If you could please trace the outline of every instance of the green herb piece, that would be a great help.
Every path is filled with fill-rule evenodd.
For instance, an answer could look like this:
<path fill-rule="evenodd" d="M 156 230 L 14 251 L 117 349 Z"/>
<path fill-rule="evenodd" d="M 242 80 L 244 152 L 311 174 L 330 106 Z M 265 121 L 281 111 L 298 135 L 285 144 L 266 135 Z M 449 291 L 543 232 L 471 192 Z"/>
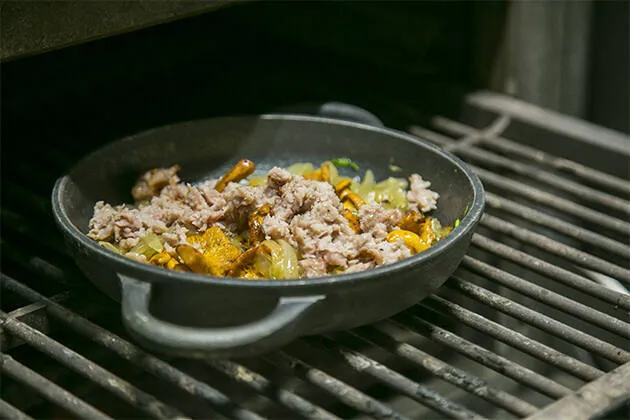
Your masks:
<path fill-rule="evenodd" d="M 455 228 L 459 226 L 460 222 L 460 219 L 457 219 L 454 224 L 454 226 Z"/>
<path fill-rule="evenodd" d="M 401 172 L 402 170 L 402 168 L 396 165 L 392 164 L 390 165 L 389 166 L 389 170 L 392 172 Z"/>
<path fill-rule="evenodd" d="M 336 159 L 331 159 L 331 163 L 337 167 L 349 167 L 356 171 L 360 170 L 359 169 L 359 166 L 349 158 L 334 158 Z"/>

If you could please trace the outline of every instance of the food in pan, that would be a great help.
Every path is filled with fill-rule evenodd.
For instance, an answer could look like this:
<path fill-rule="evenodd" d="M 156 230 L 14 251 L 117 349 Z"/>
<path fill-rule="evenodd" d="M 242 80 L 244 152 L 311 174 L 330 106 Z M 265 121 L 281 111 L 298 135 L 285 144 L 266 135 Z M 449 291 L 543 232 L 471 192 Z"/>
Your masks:
<path fill-rule="evenodd" d="M 275 167 L 262 176 L 254 176 L 255 163 L 243 158 L 221 178 L 194 184 L 182 182 L 178 176 L 179 166 L 152 169 L 141 176 L 131 191 L 135 204 L 109 205 L 100 200 L 95 206 L 88 236 L 110 250 L 142 262 L 175 270 L 188 271 L 222 277 L 235 277 L 247 279 L 290 279 L 356 272 L 396 262 L 427 249 L 449 234 L 453 227 L 444 226 L 428 213 L 436 208 L 439 194 L 429 189 L 430 183 L 414 173 L 407 179 L 390 177 L 377 183 L 373 171 L 367 170 L 362 178 L 341 176 L 336 167 L 344 167 L 358 172 L 359 167 L 348 158 L 340 158 L 325 162 L 316 168 L 310 163 L 297 163 L 286 169 Z"/>

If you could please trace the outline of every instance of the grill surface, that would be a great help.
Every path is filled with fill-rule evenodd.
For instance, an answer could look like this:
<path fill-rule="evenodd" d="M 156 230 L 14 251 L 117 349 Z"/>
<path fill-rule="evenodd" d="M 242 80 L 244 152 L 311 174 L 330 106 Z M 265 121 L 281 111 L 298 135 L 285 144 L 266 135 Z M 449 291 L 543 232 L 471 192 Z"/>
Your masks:
<path fill-rule="evenodd" d="M 119 323 L 119 307 L 96 292 L 74 267 L 52 222 L 48 197 L 53 180 L 80 156 L 71 145 L 61 144 L 54 152 L 33 150 L 29 167 L 4 158 L 2 189 L 2 309 L 0 313 L 2 396 L 0 408 L 3 417 L 19 419 L 34 417 L 128 418 L 223 417 L 242 419 L 277 418 L 418 418 L 424 416 L 462 418 L 588 418 L 606 409 L 625 405 L 630 397 L 630 296 L 624 290 L 630 283 L 630 200 L 630 182 L 611 165 L 605 172 L 581 163 L 580 146 L 596 147 L 599 153 L 627 163 L 629 139 L 565 117 L 548 114 L 511 99 L 480 93 L 469 96 L 460 122 L 438 116 L 422 126 L 410 125 L 409 131 L 455 153 L 472 165 L 488 191 L 487 210 L 469 253 L 458 270 L 439 293 L 387 321 L 343 333 L 301 339 L 278 352 L 257 359 L 205 362 L 160 358 L 145 352 L 130 342 Z M 540 144 L 543 136 L 560 138 L 566 153 L 549 153 Z"/>

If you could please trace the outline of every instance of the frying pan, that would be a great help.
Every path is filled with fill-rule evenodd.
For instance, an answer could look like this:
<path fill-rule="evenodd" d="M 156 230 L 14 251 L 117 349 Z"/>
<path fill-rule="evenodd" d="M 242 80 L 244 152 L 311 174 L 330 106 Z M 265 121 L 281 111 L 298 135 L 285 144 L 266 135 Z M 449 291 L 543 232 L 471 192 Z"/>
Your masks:
<path fill-rule="evenodd" d="M 459 159 L 418 138 L 387 128 L 373 115 L 345 104 L 327 103 L 314 110 L 329 117 L 290 114 L 225 117 L 184 122 L 147 131 L 109 144 L 84 158 L 65 176 L 57 180 L 52 196 L 55 218 L 70 251 L 79 268 L 100 290 L 121 303 L 122 320 L 129 333 L 143 346 L 164 353 L 193 358 L 242 357 L 268 352 L 301 336 L 351 328 L 384 319 L 411 306 L 437 290 L 455 270 L 466 252 L 473 232 L 483 212 L 484 194 L 481 182 Z M 151 168 L 179 164 L 183 181 L 192 182 L 218 177 L 244 156 L 253 160 L 261 172 L 276 166 L 286 167 L 295 162 L 310 162 L 317 164 L 335 157 L 350 157 L 363 169 L 372 169 L 379 180 L 392 175 L 389 168 L 392 163 L 404 170 L 393 175 L 405 177 L 416 171 L 431 182 L 433 190 L 439 192 L 438 209 L 433 213 L 443 224 L 452 225 L 457 218 L 462 220 L 451 234 L 426 251 L 396 263 L 357 273 L 310 279 L 257 281 L 214 277 L 169 270 L 131 260 L 103 248 L 85 235 L 95 202 L 101 200 L 113 204 L 133 201 L 129 191 L 139 174 Z"/>

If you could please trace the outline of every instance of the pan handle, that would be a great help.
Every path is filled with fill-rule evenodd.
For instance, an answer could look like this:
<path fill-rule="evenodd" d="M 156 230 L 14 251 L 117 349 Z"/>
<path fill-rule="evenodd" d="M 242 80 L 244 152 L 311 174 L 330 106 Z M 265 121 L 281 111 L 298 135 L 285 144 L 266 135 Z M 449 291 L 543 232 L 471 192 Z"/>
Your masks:
<path fill-rule="evenodd" d="M 288 113 L 314 115 L 329 118 L 361 123 L 381 128 L 385 128 L 384 123 L 376 116 L 372 113 L 364 109 L 357 106 L 341 102 L 330 101 L 322 103 L 304 103 L 281 108 L 275 111 L 279 113 Z"/>
<path fill-rule="evenodd" d="M 151 297 L 151 284 L 119 274 L 122 287 L 122 319 L 127 330 L 146 345 L 168 353 L 199 355 L 209 357 L 243 346 L 254 345 L 258 348 L 266 346 L 265 341 L 273 342 L 273 346 L 279 346 L 295 338 L 291 332 L 292 327 L 314 304 L 326 297 L 321 295 L 300 297 L 281 297 L 274 310 L 263 318 L 247 324 L 233 327 L 200 328 L 181 326 L 157 319 L 148 311 Z"/>

